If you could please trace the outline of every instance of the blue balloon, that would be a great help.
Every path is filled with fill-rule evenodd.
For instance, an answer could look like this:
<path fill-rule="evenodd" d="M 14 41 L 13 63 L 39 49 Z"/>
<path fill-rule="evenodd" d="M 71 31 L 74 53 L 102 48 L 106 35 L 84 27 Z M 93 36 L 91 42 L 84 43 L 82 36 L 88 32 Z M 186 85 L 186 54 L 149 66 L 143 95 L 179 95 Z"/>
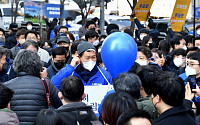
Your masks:
<path fill-rule="evenodd" d="M 133 65 L 134 64 L 137 57 L 137 46 L 135 41 L 131 36 L 126 33 L 120 32 L 116 32 L 111 34 L 104 40 L 101 50 L 101 56 L 105 66 L 108 70 L 113 78 L 115 79 L 117 75 L 118 74 L 120 73 L 129 71 L 130 69 Z"/>

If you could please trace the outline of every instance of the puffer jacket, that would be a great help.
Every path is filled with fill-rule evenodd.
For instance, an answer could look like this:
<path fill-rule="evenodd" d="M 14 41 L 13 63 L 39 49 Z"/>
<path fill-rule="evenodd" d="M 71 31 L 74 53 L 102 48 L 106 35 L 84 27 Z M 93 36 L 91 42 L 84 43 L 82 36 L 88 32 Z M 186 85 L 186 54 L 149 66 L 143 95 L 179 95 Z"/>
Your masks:
<path fill-rule="evenodd" d="M 25 73 L 19 73 L 20 76 L 16 78 L 4 83 L 5 85 L 14 91 L 14 95 L 10 102 L 11 110 L 15 112 L 17 115 L 19 119 L 20 123 L 20 125 L 34 125 L 34 122 L 40 110 L 48 108 L 47 100 L 46 99 L 46 95 L 43 84 L 42 83 L 40 79 L 40 78 L 34 76 L 28 75 Z M 47 81 L 49 86 L 50 93 L 51 105 L 55 108 L 59 108 L 62 104 L 58 96 L 58 90 L 50 81 L 50 79 L 46 78 Z"/>

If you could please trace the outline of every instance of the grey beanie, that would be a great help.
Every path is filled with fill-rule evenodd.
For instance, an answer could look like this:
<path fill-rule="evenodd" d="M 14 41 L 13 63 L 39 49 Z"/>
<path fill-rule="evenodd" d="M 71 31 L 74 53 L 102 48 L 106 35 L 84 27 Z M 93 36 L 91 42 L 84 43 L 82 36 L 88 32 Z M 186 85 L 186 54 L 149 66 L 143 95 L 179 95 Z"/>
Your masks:
<path fill-rule="evenodd" d="M 79 55 L 84 52 L 90 49 L 93 49 L 95 52 L 96 50 L 93 44 L 89 42 L 81 41 L 77 48 L 78 52 L 78 56 Z"/>

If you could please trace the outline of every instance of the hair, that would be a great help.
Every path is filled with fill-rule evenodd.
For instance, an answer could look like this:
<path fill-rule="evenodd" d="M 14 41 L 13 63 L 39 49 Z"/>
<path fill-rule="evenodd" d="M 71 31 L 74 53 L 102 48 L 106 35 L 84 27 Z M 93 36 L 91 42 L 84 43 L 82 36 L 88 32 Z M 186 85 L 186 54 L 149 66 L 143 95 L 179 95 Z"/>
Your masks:
<path fill-rule="evenodd" d="M 187 56 L 188 59 L 197 60 L 200 64 L 200 52 L 193 52 L 195 53 L 191 53 L 188 55 Z"/>
<path fill-rule="evenodd" d="M 151 117 L 146 111 L 142 110 L 128 110 L 128 111 L 124 113 L 121 115 L 120 116 L 117 121 L 117 124 L 115 125 L 131 125 L 130 122 L 131 119 L 134 118 L 143 118 L 149 120 L 150 124 L 151 122 Z"/>
<path fill-rule="evenodd" d="M 126 33 L 130 35 L 132 38 L 133 36 L 133 31 L 132 31 L 128 28 L 124 30 L 124 33 Z"/>
<path fill-rule="evenodd" d="M 152 92 L 154 96 L 159 95 L 162 100 L 167 104 L 175 107 L 183 105 L 183 100 L 185 97 L 185 88 L 184 81 L 174 73 L 170 72 L 164 72 L 158 76 L 157 77 L 154 84 L 153 83 L 153 87 L 152 85 L 153 90 Z"/>
<path fill-rule="evenodd" d="M 59 33 L 61 31 L 59 30 L 63 28 L 67 29 L 68 32 L 68 27 L 64 26 L 60 26 L 58 30 Z"/>
<path fill-rule="evenodd" d="M 149 34 L 149 30 L 145 28 L 143 28 L 139 30 L 140 34 L 143 33 Z"/>
<path fill-rule="evenodd" d="M 153 38 L 150 36 L 145 36 L 141 42 L 142 44 L 142 46 L 147 46 L 145 45 L 149 42 L 150 38 Z"/>
<path fill-rule="evenodd" d="M 152 94 L 152 85 L 155 81 L 156 77 L 162 73 L 162 71 L 159 67 L 152 65 L 146 65 L 148 66 L 143 66 L 138 68 L 136 72 L 136 73 L 139 77 L 142 83 L 142 87 L 143 87 L 145 92 L 149 95 Z"/>
<path fill-rule="evenodd" d="M 33 27 L 33 23 L 30 21 L 29 20 L 26 24 L 26 26 L 29 24 L 31 24 Z"/>
<path fill-rule="evenodd" d="M 5 31 L 1 28 L 0 27 L 0 31 L 2 31 L 5 37 Z"/>
<path fill-rule="evenodd" d="M 59 114 L 55 111 L 50 108 L 46 109 L 44 109 L 39 112 L 35 121 L 34 125 L 64 125 L 64 123 L 63 123 L 61 118 Z"/>
<path fill-rule="evenodd" d="M 90 30 L 86 32 L 85 36 L 85 40 L 88 41 L 89 38 L 92 38 L 99 37 L 98 33 L 95 31 Z"/>
<path fill-rule="evenodd" d="M 186 52 L 187 53 L 191 51 L 198 51 L 199 50 L 198 47 L 189 47 Z"/>
<path fill-rule="evenodd" d="M 86 27 L 87 29 L 90 25 L 94 24 L 96 26 L 95 22 L 91 20 L 87 21 L 86 22 L 85 28 Z"/>
<path fill-rule="evenodd" d="M 64 47 L 58 47 L 54 49 L 53 49 L 52 53 L 52 57 L 55 58 L 56 58 L 56 55 L 66 55 L 66 52 Z"/>
<path fill-rule="evenodd" d="M 100 35 L 99 38 L 100 43 L 101 41 L 102 37 L 104 39 L 108 36 L 104 35 Z"/>
<path fill-rule="evenodd" d="M 172 57 L 173 59 L 175 55 L 176 56 L 182 55 L 184 58 L 186 55 L 186 51 L 184 49 L 180 48 L 179 49 L 175 49 L 172 53 Z"/>
<path fill-rule="evenodd" d="M 14 71 L 18 73 L 20 72 L 24 72 L 28 74 L 28 75 L 32 75 L 38 77 L 40 77 L 40 73 L 42 69 L 42 61 L 41 63 L 39 55 L 36 52 L 28 50 L 27 50 L 24 49 L 20 51 L 15 58 L 13 63 L 13 67 Z"/>
<path fill-rule="evenodd" d="M 106 29 L 106 33 L 109 35 L 115 31 L 119 31 L 119 26 L 116 24 L 109 24 Z"/>
<path fill-rule="evenodd" d="M 84 86 L 80 78 L 75 76 L 69 76 L 69 77 L 62 80 L 60 85 L 61 87 L 61 89 L 60 90 L 65 100 L 72 101 L 80 101 L 82 98 L 83 93 L 84 95 Z"/>
<path fill-rule="evenodd" d="M 132 73 L 122 73 L 118 74 L 114 81 L 113 86 L 116 92 L 117 91 L 121 91 L 126 92 L 131 95 L 134 99 L 139 99 L 140 95 L 141 83 L 140 78 L 136 75 Z"/>
<path fill-rule="evenodd" d="M 49 41 L 43 41 L 42 43 L 41 41 L 40 47 L 43 48 L 45 44 L 45 43 L 49 43 L 48 44 L 52 49 L 53 46 L 51 42 Z"/>
<path fill-rule="evenodd" d="M 110 125 L 116 125 L 118 117 L 122 114 L 128 110 L 133 109 L 137 109 L 137 105 L 133 98 L 128 93 L 124 92 L 117 91 L 117 92 L 112 93 L 107 96 L 103 102 L 101 109 L 101 113 L 103 120 L 106 123 Z"/>
<path fill-rule="evenodd" d="M 155 29 L 156 27 L 156 23 L 152 22 L 149 21 L 148 27 L 151 29 Z"/>
<path fill-rule="evenodd" d="M 65 20 L 67 21 L 72 20 L 70 21 L 74 20 L 70 17 L 67 17 Z"/>
<path fill-rule="evenodd" d="M 11 100 L 13 96 L 14 92 L 14 91 L 10 89 L 6 86 L 4 84 L 0 83 L 0 109 L 6 108 L 8 104 Z"/>
<path fill-rule="evenodd" d="M 179 45 L 180 43 L 180 41 L 184 38 L 181 36 L 175 36 L 175 37 L 171 39 L 170 44 L 173 49 L 175 49 L 175 45 Z"/>
<path fill-rule="evenodd" d="M 69 35 L 69 39 L 73 41 L 74 43 L 75 39 L 74 35 L 70 32 L 68 30 L 67 34 Z"/>
<path fill-rule="evenodd" d="M 35 35 L 37 39 L 37 33 L 35 31 L 31 30 L 29 32 L 28 30 L 25 34 L 25 39 L 27 39 L 28 34 L 31 33 Z"/>
<path fill-rule="evenodd" d="M 196 30 L 200 28 L 200 26 L 199 24 L 196 28 Z"/>
<path fill-rule="evenodd" d="M 3 47 L 0 46 L 0 60 L 5 53 L 6 56 L 7 52 L 7 49 Z"/>
<path fill-rule="evenodd" d="M 71 54 L 75 54 L 77 50 L 78 44 L 79 46 L 80 41 L 83 41 L 80 39 L 78 40 L 77 40 L 72 43 L 71 50 Z"/>
<path fill-rule="evenodd" d="M 37 48 L 38 50 L 39 48 L 39 46 L 37 42 L 33 40 L 27 40 L 27 41 L 23 43 L 22 47 L 24 48 L 22 49 L 26 49 L 31 45 Z"/>
<path fill-rule="evenodd" d="M 191 43 L 193 46 L 193 36 L 189 35 L 187 35 L 182 38 L 184 38 L 186 42 L 186 46 L 189 44 L 187 43 Z"/>
<path fill-rule="evenodd" d="M 16 38 L 18 38 L 22 35 L 25 35 L 26 34 L 26 30 L 25 29 L 21 29 L 17 31 L 16 34 Z"/>
<path fill-rule="evenodd" d="M 140 46 L 138 48 L 138 52 L 142 52 L 146 57 L 148 59 L 152 57 L 152 54 L 149 48 L 148 47 Z"/>
<path fill-rule="evenodd" d="M 158 50 L 162 51 L 164 54 L 165 55 L 167 55 L 169 53 L 170 49 L 170 44 L 165 40 L 161 40 L 159 44 Z"/>
<path fill-rule="evenodd" d="M 101 55 L 100 51 L 98 54 L 97 52 L 96 58 L 97 56 L 97 61 L 96 61 L 98 66 L 101 64 L 99 63 L 103 63 L 101 56 Z"/>

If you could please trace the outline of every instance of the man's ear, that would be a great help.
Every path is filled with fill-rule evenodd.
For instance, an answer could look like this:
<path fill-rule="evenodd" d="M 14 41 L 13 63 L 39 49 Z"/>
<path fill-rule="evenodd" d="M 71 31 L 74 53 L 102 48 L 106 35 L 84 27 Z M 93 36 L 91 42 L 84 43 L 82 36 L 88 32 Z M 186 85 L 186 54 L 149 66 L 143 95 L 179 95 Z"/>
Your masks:
<path fill-rule="evenodd" d="M 7 106 L 8 109 L 10 109 L 10 101 Z"/>
<path fill-rule="evenodd" d="M 78 55 L 78 51 L 77 52 L 76 50 L 75 55 Z"/>
<path fill-rule="evenodd" d="M 58 96 L 60 99 L 61 101 L 63 98 L 63 96 L 61 92 L 60 93 L 59 91 Z"/>
<path fill-rule="evenodd" d="M 82 98 L 81 101 L 82 99 L 83 101 L 86 96 L 85 92 L 84 94 L 83 92 Z"/>

